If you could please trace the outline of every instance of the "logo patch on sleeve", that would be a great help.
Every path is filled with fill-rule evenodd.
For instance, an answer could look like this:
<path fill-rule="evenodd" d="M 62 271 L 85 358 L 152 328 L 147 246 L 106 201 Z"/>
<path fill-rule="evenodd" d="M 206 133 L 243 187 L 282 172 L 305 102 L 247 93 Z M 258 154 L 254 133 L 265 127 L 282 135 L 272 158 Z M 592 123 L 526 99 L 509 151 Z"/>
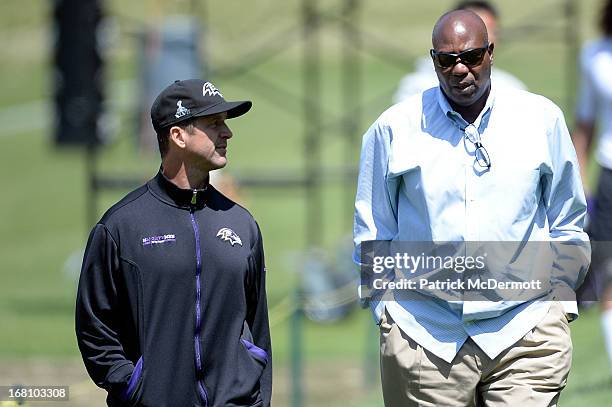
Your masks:
<path fill-rule="evenodd" d="M 227 241 L 233 246 L 238 243 L 242 247 L 242 243 L 241 239 L 232 229 L 228 228 L 222 228 L 217 232 L 216 237 L 219 237 L 222 241 Z"/>

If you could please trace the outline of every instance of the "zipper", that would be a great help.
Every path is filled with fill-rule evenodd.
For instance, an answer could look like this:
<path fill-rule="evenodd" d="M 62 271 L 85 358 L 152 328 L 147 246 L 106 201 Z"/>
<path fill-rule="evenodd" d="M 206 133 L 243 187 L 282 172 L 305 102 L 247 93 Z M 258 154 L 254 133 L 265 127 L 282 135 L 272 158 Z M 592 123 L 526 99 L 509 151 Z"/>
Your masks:
<path fill-rule="evenodd" d="M 199 228 L 192 208 L 190 211 L 190 215 L 192 226 L 194 231 L 196 248 L 196 311 L 194 338 L 195 358 L 196 371 L 200 377 L 202 377 L 203 369 L 201 357 L 201 346 L 200 342 L 201 322 L 201 290 L 200 285 L 202 268 L 200 242 Z M 199 395 L 203 399 L 205 406 L 208 406 L 208 395 L 202 379 L 198 379 L 197 386 Z M 194 189 L 194 194 L 192 198 L 192 203 L 195 201 L 197 193 Z"/>

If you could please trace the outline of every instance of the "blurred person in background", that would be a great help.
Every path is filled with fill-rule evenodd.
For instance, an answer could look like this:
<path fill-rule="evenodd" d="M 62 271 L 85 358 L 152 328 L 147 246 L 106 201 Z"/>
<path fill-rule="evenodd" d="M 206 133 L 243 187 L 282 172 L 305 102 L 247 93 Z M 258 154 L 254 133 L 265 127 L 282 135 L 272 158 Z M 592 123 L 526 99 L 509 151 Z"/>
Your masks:
<path fill-rule="evenodd" d="M 370 306 L 380 329 L 380 367 L 384 401 L 387 407 L 426 406 L 556 406 L 571 369 L 572 347 L 569 322 L 578 316 L 574 290 L 582 282 L 590 260 L 589 240 L 582 228 L 587 209 L 576 156 L 562 111 L 549 99 L 521 90 L 493 86 L 491 76 L 494 46 L 488 39 L 485 24 L 473 11 L 462 10 L 446 13 L 434 25 L 430 54 L 440 84 L 387 109 L 364 134 L 355 207 L 354 234 L 354 259 L 366 274 L 370 265 L 368 242 L 412 243 L 427 242 L 500 242 L 505 245 L 576 248 L 561 254 L 540 256 L 540 250 L 513 251 L 511 263 L 517 266 L 507 278 L 513 281 L 541 278 L 547 289 L 520 300 L 506 296 L 492 301 L 449 300 L 447 295 L 408 289 L 410 298 L 404 301 L 397 290 L 370 298 Z"/>
<path fill-rule="evenodd" d="M 252 105 L 250 101 L 227 102 L 212 83 L 197 79 L 174 81 L 158 95 L 151 108 L 151 121 L 156 132 L 161 158 L 161 167 L 155 177 L 110 208 L 93 228 L 88 241 L 80 276 L 76 308 L 76 334 L 83 361 L 92 380 L 108 392 L 107 401 L 108 406 L 192 406 L 215 407 L 240 406 L 270 406 L 272 385 L 272 358 L 265 285 L 265 268 L 262 238 L 259 227 L 249 212 L 220 193 L 210 183 L 210 172 L 227 166 L 228 141 L 234 135 L 225 121 L 247 113 Z"/>
<path fill-rule="evenodd" d="M 245 205 L 245 197 L 243 189 L 241 189 L 239 184 L 235 177 L 234 177 L 223 169 L 218 169 L 210 172 L 210 184 L 214 186 L 217 190 L 230 199 L 238 204 Z"/>
<path fill-rule="evenodd" d="M 587 196 L 594 196 L 590 199 L 588 231 L 592 240 L 599 243 L 594 244 L 592 269 L 581 296 L 586 303 L 600 297 L 602 310 L 601 319 L 606 348 L 612 368 L 612 193 L 612 0 L 608 0 L 604 5 L 600 23 L 603 38 L 585 44 L 580 57 L 580 89 L 576 109 L 576 125 L 572 136 L 580 165 L 582 178 Z M 595 156 L 600 168 L 598 185 L 595 192 L 590 190 L 587 172 L 596 130 L 598 134 L 598 143 Z"/>
<path fill-rule="evenodd" d="M 393 99 L 393 103 L 398 103 L 404 100 L 411 95 L 421 92 L 432 87 L 438 86 L 438 80 L 435 71 L 432 67 L 430 57 L 419 57 L 415 63 L 416 71 L 408 74 L 402 78 Z M 469 10 L 475 12 L 483 21 L 486 25 L 490 43 L 497 45 L 500 17 L 499 12 L 493 4 L 487 1 L 468 1 L 458 2 L 452 10 Z M 495 66 L 492 72 L 492 81 L 495 86 L 505 86 L 525 90 L 527 89 L 526 85 L 513 75 Z"/>

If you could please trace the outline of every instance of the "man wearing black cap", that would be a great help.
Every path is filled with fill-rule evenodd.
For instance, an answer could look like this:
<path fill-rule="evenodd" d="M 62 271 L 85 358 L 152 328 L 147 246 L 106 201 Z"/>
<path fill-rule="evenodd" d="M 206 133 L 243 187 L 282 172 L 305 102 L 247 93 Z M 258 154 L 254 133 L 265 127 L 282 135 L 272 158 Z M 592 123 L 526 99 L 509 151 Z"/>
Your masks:
<path fill-rule="evenodd" d="M 265 270 L 262 239 L 258 225 L 247 211 L 218 192 L 208 183 L 209 171 L 225 167 L 228 140 L 233 136 L 225 120 L 245 114 L 251 107 L 251 101 L 227 102 L 212 83 L 201 80 L 185 80 L 175 82 L 162 91 L 151 107 L 151 117 L 158 139 L 162 162 L 159 173 L 143 186 L 132 192 L 108 210 L 91 232 L 84 258 L 78 290 L 76 312 L 76 330 L 78 343 L 87 371 L 96 384 L 108 391 L 107 403 L 111 406 L 270 406 L 272 380 L 271 349 L 265 289 Z"/>

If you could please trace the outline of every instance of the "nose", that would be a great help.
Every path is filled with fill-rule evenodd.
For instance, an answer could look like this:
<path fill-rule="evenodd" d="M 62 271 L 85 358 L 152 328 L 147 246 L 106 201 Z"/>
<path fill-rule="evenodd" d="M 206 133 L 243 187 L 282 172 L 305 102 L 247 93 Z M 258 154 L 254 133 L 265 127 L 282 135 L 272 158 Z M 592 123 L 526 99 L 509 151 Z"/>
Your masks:
<path fill-rule="evenodd" d="M 453 67 L 451 72 L 453 75 L 460 76 L 466 75 L 469 71 L 469 67 L 467 67 L 460 59 Z"/>
<path fill-rule="evenodd" d="M 233 134 L 230 128 L 224 122 L 223 128 L 220 132 L 220 136 L 225 139 L 229 139 L 233 137 Z"/>

